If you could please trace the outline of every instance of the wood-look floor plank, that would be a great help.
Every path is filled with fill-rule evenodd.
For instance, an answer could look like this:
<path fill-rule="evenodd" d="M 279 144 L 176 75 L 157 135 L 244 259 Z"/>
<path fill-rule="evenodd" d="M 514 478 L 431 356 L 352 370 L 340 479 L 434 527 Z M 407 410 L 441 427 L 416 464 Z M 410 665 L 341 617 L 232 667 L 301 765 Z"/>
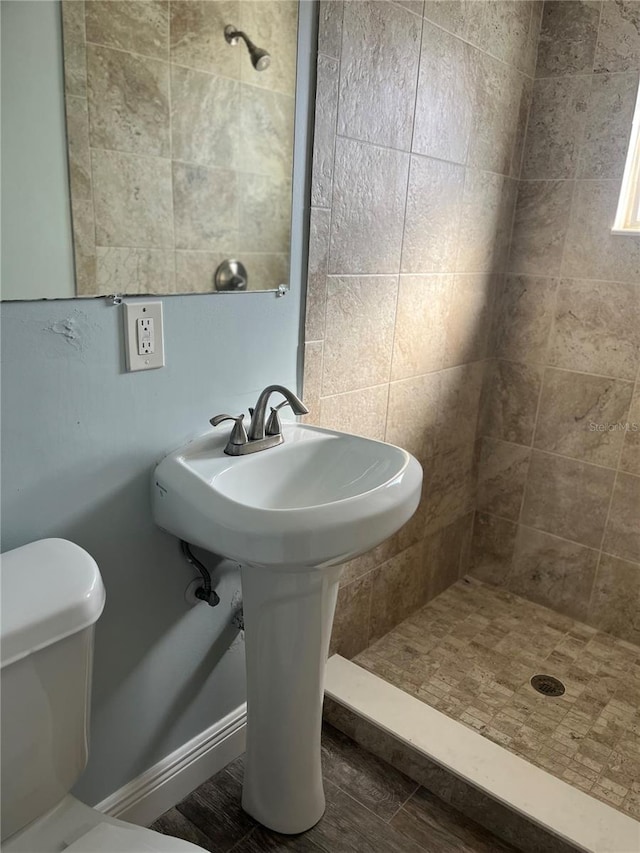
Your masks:
<path fill-rule="evenodd" d="M 242 787 L 239 781 L 224 770 L 204 783 L 176 806 L 177 810 L 199 829 L 215 846 L 216 853 L 226 853 L 256 826 L 256 822 L 241 809 L 241 797 Z"/>
<path fill-rule="evenodd" d="M 518 853 L 515 849 L 408 779 L 385 762 L 372 756 L 348 738 L 329 726 L 323 732 L 323 761 L 327 809 L 321 821 L 307 832 L 296 836 L 286 836 L 275 833 L 259 825 L 241 809 L 241 799 L 244 758 L 240 758 L 205 783 L 157 821 L 151 828 L 193 842 L 211 853 L 364 853 Z"/>
<path fill-rule="evenodd" d="M 388 821 L 418 788 L 417 783 L 360 747 L 348 737 L 326 723 L 323 727 L 322 748 L 322 765 L 324 778 L 343 790 L 382 819 Z"/>
<path fill-rule="evenodd" d="M 293 836 L 285 836 L 274 833 L 259 825 L 252 833 L 243 839 L 229 853 L 322 853 L 321 849 L 310 839 L 307 833 Z"/>
<path fill-rule="evenodd" d="M 181 839 L 199 846 L 211 853 L 219 853 L 219 848 L 196 826 L 175 808 L 172 808 L 164 814 L 151 825 L 150 829 L 166 835 Z"/>
<path fill-rule="evenodd" d="M 307 832 L 307 837 L 325 853 L 422 853 L 424 848 L 404 836 L 355 800 L 330 782 L 325 782 L 325 789 L 327 808 L 324 816 L 318 824 Z"/>
<path fill-rule="evenodd" d="M 394 817 L 390 825 L 407 838 L 421 845 L 422 849 L 440 853 L 517 853 L 516 849 L 502 841 L 490 832 L 440 800 L 424 788 L 420 788 Z"/>

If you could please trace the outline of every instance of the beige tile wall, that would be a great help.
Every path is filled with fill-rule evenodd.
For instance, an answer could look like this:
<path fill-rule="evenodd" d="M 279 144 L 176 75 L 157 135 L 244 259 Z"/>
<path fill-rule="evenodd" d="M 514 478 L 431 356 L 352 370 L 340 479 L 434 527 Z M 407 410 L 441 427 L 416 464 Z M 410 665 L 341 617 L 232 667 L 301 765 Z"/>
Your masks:
<path fill-rule="evenodd" d="M 420 508 L 408 525 L 391 539 L 347 566 L 340 591 L 332 647 L 351 657 L 457 579 L 466 561 L 476 497 L 478 454 L 476 427 L 496 294 L 502 291 L 534 72 L 542 3 L 530 2 L 394 3 L 383 0 L 329 0 L 321 4 L 312 189 L 311 233 L 307 299 L 304 396 L 312 422 L 388 440 L 409 448 L 423 463 L 426 487 Z M 517 426 L 517 412 L 508 415 Z"/>
<path fill-rule="evenodd" d="M 632 641 L 640 642 L 640 241 L 640 237 L 610 234 L 624 165 L 640 70 L 640 4 L 631 2 L 562 2 L 545 3 L 509 264 L 495 310 L 494 361 L 486 374 L 480 430 L 482 438 L 476 523 L 473 535 L 471 566 L 475 575 Z M 626 431 L 614 425 L 636 423 L 638 432 Z"/>
<path fill-rule="evenodd" d="M 250 290 L 274 288 L 288 280 L 297 18 L 297 2 L 290 0 L 63 0 L 65 79 L 71 191 L 78 294 L 206 292 L 214 289 L 213 274 L 224 257 L 239 257 L 248 269 Z M 270 68 L 256 73 L 243 44 L 231 49 L 224 39 L 224 26 L 230 23 L 245 30 L 273 55 Z"/>

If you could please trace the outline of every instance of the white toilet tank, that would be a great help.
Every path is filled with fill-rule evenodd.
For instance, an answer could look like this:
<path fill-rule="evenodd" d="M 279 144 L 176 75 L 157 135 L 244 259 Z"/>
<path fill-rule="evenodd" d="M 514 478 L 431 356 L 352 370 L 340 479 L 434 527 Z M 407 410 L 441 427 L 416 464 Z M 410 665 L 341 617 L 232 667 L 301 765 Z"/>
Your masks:
<path fill-rule="evenodd" d="M 94 624 L 104 608 L 105 593 L 98 567 L 92 557 L 77 545 L 62 539 L 48 539 L 35 542 L 0 555 L 1 618 L 0 625 L 1 685 L 1 789 L 2 841 L 57 805 L 69 792 L 86 765 Z"/>

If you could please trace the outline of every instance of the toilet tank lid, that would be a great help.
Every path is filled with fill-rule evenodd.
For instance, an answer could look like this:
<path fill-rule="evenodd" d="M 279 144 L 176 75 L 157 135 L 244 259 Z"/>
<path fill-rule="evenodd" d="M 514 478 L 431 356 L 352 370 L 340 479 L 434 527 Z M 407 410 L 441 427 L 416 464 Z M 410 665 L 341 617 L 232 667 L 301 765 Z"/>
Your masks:
<path fill-rule="evenodd" d="M 3 667 L 91 625 L 98 619 L 104 607 L 105 591 L 97 564 L 85 550 L 71 542 L 61 539 L 43 539 L 0 555 L 0 662 Z"/>

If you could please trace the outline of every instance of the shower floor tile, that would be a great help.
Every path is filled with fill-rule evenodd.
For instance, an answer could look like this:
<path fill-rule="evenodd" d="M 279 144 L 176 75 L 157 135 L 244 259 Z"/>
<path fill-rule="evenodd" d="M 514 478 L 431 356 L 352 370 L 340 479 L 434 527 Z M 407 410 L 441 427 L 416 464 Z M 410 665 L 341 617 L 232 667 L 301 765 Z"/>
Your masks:
<path fill-rule="evenodd" d="M 640 819 L 640 648 L 501 589 L 470 578 L 463 578 L 353 659 L 354 662 L 534 764 L 636 819 Z M 529 683 L 534 674 L 550 675 L 562 681 L 566 692 L 558 698 L 539 694 Z"/>

